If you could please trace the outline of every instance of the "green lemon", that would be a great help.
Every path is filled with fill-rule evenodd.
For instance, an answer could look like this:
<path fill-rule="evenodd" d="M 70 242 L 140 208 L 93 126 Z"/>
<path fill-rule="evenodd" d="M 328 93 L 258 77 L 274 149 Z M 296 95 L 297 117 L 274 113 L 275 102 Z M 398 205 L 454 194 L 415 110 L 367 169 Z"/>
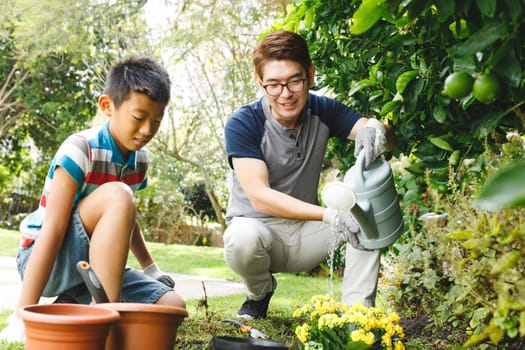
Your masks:
<path fill-rule="evenodd" d="M 443 94 L 455 99 L 460 99 L 465 97 L 471 93 L 474 80 L 470 74 L 466 72 L 462 71 L 460 72 L 455 72 L 449 75 L 445 80 Z"/>
<path fill-rule="evenodd" d="M 448 186 L 445 184 L 439 184 L 438 187 L 438 192 L 442 194 L 444 194 L 448 192 Z"/>
<path fill-rule="evenodd" d="M 497 99 L 500 89 L 500 84 L 498 80 L 495 76 L 488 74 L 482 74 L 475 80 L 472 89 L 474 97 L 479 101 L 483 103 L 488 104 L 493 103 Z"/>

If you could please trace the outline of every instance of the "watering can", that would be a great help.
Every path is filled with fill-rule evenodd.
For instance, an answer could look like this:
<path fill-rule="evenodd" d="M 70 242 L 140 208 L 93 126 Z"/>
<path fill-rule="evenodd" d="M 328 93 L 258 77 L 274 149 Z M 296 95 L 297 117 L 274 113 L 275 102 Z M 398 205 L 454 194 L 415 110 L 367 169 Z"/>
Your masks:
<path fill-rule="evenodd" d="M 343 182 L 335 182 L 327 184 L 322 191 L 322 198 L 327 207 L 340 210 L 350 210 L 360 227 L 360 231 L 357 235 L 361 245 L 368 249 L 379 249 L 389 246 L 400 236 L 404 229 L 404 222 L 399 203 L 398 196 L 393 179 L 392 171 L 388 162 L 382 159 L 376 159 L 365 169 L 365 154 L 362 150 L 358 156 L 355 164 L 345 174 Z"/>

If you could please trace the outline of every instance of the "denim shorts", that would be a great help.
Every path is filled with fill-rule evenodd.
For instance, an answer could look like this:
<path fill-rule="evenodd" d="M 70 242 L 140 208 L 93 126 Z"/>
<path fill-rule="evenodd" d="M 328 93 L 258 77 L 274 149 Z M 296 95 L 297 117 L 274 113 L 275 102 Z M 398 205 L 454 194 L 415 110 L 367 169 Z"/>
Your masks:
<path fill-rule="evenodd" d="M 56 258 L 50 277 L 42 293 L 43 297 L 52 297 L 65 294 L 71 297 L 81 304 L 90 304 L 92 300 L 90 293 L 76 267 L 77 262 L 83 260 L 89 262 L 89 238 L 81 221 L 78 211 L 78 207 L 74 207 L 71 218 L 61 247 Z M 121 293 L 121 302 L 127 302 L 148 303 L 153 304 L 163 295 L 172 289 L 160 282 L 144 274 L 140 271 L 127 267 L 124 272 Z M 19 249 L 16 259 L 18 271 L 23 281 L 26 267 L 34 244 L 28 247 Z"/>

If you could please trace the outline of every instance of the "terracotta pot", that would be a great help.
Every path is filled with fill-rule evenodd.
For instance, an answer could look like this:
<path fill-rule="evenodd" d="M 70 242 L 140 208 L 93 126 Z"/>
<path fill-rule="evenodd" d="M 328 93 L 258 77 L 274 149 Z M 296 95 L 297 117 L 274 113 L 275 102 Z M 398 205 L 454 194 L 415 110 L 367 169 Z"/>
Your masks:
<path fill-rule="evenodd" d="M 106 340 L 110 325 L 119 319 L 119 314 L 114 310 L 85 305 L 73 304 L 43 304 L 41 305 L 30 305 L 17 310 L 18 316 L 24 321 L 26 332 L 26 350 L 104 350 Z"/>
<path fill-rule="evenodd" d="M 165 350 L 173 350 L 176 340 L 177 329 L 187 315 L 187 311 L 183 308 L 170 306 L 138 303 L 102 303 L 97 306 L 119 311 L 120 316 L 119 321 L 112 326 L 106 344 L 106 350 L 142 350 L 146 349 Z"/>

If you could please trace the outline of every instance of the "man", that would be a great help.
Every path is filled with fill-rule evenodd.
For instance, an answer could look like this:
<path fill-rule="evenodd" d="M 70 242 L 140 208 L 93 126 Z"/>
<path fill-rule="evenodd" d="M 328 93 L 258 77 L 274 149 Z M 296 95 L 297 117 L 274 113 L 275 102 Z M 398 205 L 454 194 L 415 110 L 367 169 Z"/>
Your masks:
<path fill-rule="evenodd" d="M 255 48 L 253 56 L 257 84 L 263 95 L 261 99 L 236 111 L 226 123 L 225 134 L 229 164 L 232 169 L 231 193 L 226 216 L 229 225 L 224 235 L 224 249 L 225 259 L 230 268 L 241 276 L 246 286 L 248 296 L 238 312 L 238 318 L 253 319 L 266 317 L 269 302 L 276 287 L 275 272 L 297 272 L 310 270 L 325 260 L 328 255 L 333 225 L 343 226 L 355 247 L 347 244 L 345 274 L 343 282 L 343 302 L 350 304 L 358 300 L 365 305 L 374 305 L 379 271 L 380 252 L 363 250 L 356 238 L 359 227 L 349 212 L 323 208 L 317 202 L 319 180 L 328 138 L 332 136 L 356 141 L 356 153 L 364 148 L 367 165 L 384 152 L 386 145 L 385 127 L 376 119 L 367 119 L 335 100 L 310 94 L 308 89 L 314 84 L 314 70 L 305 40 L 296 34 L 288 31 L 275 31 L 266 36 Z"/>

